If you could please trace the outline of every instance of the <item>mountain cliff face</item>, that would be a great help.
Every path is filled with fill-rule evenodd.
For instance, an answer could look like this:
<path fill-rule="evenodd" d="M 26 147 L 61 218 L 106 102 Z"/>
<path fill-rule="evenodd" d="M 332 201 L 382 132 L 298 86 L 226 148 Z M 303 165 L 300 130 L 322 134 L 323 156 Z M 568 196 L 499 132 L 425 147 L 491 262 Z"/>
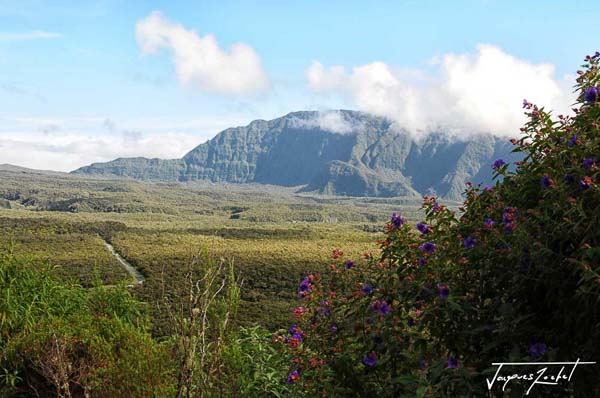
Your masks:
<path fill-rule="evenodd" d="M 507 140 L 484 134 L 472 135 L 466 140 L 452 138 L 442 132 L 433 132 L 418 140 L 394 126 L 390 120 L 354 111 L 323 112 L 295 112 L 271 121 L 257 120 L 244 127 L 228 128 L 207 142 L 196 147 L 181 159 L 168 160 L 139 158 L 117 159 L 110 162 L 93 164 L 73 171 L 79 174 L 96 174 L 159 181 L 189 181 L 204 180 L 216 182 L 243 183 L 251 182 L 287 186 L 302 186 L 301 191 L 353 196 L 416 196 L 435 193 L 448 199 L 459 200 L 467 181 L 491 183 L 492 171 L 490 165 L 498 157 L 508 162 L 518 159 Z"/>

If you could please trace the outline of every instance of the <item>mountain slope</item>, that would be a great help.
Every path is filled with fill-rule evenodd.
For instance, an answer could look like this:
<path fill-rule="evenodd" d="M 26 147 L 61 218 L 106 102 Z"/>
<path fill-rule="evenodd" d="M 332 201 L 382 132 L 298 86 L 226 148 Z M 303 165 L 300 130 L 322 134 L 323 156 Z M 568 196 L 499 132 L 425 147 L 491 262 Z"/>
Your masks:
<path fill-rule="evenodd" d="M 472 135 L 466 140 L 451 138 L 443 132 L 433 132 L 418 140 L 394 126 L 390 120 L 359 112 L 342 110 L 324 113 L 311 111 L 295 112 L 271 121 L 255 120 L 247 126 L 226 129 L 209 141 L 196 147 L 182 158 L 169 160 L 137 158 L 119 159 L 104 163 L 97 163 L 75 170 L 75 174 L 96 174 L 159 181 L 189 181 L 206 180 L 215 182 L 246 183 L 251 182 L 287 186 L 304 186 L 301 191 L 353 196 L 417 196 L 428 193 L 435 193 L 448 199 L 459 200 L 466 181 L 491 183 L 491 162 L 500 156 L 508 162 L 516 159 L 507 141 L 488 134 Z"/>

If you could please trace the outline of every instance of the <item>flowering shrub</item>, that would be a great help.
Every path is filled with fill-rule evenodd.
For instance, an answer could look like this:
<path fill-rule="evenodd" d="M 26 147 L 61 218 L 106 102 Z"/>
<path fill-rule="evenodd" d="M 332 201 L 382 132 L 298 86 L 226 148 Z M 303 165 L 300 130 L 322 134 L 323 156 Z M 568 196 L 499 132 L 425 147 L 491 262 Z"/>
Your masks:
<path fill-rule="evenodd" d="M 492 362 L 596 360 L 600 358 L 600 179 L 598 163 L 600 151 L 600 76 L 598 69 L 600 53 L 588 57 L 577 81 L 578 104 L 573 108 L 574 116 L 553 116 L 544 109 L 525 101 L 523 105 L 529 119 L 522 129 L 522 138 L 510 140 L 522 157 L 514 169 L 500 158 L 491 165 L 497 177 L 495 186 L 482 188 L 468 183 L 464 206 L 458 215 L 431 197 L 424 197 L 424 219 L 416 225 L 410 224 L 398 214 L 393 214 L 380 245 L 381 258 L 366 252 L 363 259 L 346 258 L 339 249 L 333 252 L 332 276 L 309 275 L 300 283 L 298 295 L 301 305 L 294 312 L 294 326 L 280 340 L 289 347 L 293 362 L 287 382 L 296 386 L 298 393 L 313 396 L 449 396 L 482 396 L 488 394 L 485 379 L 495 372 Z M 542 391 L 545 396 L 598 396 L 600 389 L 598 367 L 580 368 L 569 384 Z M 524 386 L 514 381 L 506 389 L 515 396 L 522 396 Z"/>

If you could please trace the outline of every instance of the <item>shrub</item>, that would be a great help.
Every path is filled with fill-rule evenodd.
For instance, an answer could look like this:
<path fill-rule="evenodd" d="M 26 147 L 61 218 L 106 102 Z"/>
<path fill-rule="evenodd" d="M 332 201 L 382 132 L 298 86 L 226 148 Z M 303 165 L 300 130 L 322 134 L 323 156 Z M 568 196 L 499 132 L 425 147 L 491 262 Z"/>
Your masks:
<path fill-rule="evenodd" d="M 144 314 L 142 305 L 131 297 L 125 286 L 107 287 L 98 285 L 88 290 L 76 285 L 66 284 L 55 279 L 49 266 L 27 259 L 19 259 L 9 254 L 0 254 L 0 396 L 52 396 L 63 397 L 86 396 L 116 396 L 139 397 L 172 395 L 174 388 L 174 364 L 167 346 L 153 341 L 147 330 L 148 320 Z"/>
<path fill-rule="evenodd" d="M 493 187 L 468 186 L 464 206 L 459 214 L 452 212 L 431 196 L 424 199 L 425 220 L 414 227 L 395 213 L 387 226 L 386 238 L 380 242 L 382 257 L 377 259 L 367 253 L 364 260 L 345 258 L 339 250 L 332 255 L 342 264 L 333 264 L 334 279 L 326 281 L 314 274 L 301 281 L 299 294 L 304 302 L 295 311 L 295 323 L 281 340 L 289 346 L 294 363 L 288 379 L 299 391 L 314 396 L 482 396 L 488 393 L 485 380 L 497 371 L 492 362 L 516 362 L 594 360 L 600 357 L 600 200 L 598 156 L 600 152 L 600 105 L 598 93 L 600 53 L 588 57 L 576 85 L 578 99 L 573 116 L 552 117 L 551 113 L 526 101 L 524 107 L 529 120 L 522 129 L 522 138 L 510 140 L 523 157 L 513 168 L 500 159 L 492 165 L 498 177 Z M 545 388 L 537 386 L 530 395 L 594 397 L 600 394 L 598 367 L 579 367 L 570 383 Z M 528 384 L 512 381 L 505 390 L 513 396 L 522 396 Z"/>
<path fill-rule="evenodd" d="M 164 293 L 161 305 L 169 315 L 171 331 L 170 339 L 173 343 L 173 351 L 177 364 L 177 387 L 174 397 L 231 397 L 242 396 L 279 397 L 288 396 L 289 388 L 280 382 L 286 375 L 286 364 L 279 346 L 272 341 L 272 335 L 258 326 L 249 329 L 241 327 L 233 328 L 240 298 L 241 280 L 235 275 L 233 261 L 226 263 L 224 259 L 214 260 L 206 249 L 192 258 L 188 265 L 185 283 Z"/>
<path fill-rule="evenodd" d="M 271 333 L 259 326 L 249 328 L 240 327 L 230 339 L 224 349 L 223 357 L 224 365 L 227 370 L 226 375 L 222 380 L 223 385 L 230 396 L 247 397 L 291 397 L 291 390 L 289 386 L 281 381 L 287 376 L 287 363 L 280 346 L 273 341 Z"/>

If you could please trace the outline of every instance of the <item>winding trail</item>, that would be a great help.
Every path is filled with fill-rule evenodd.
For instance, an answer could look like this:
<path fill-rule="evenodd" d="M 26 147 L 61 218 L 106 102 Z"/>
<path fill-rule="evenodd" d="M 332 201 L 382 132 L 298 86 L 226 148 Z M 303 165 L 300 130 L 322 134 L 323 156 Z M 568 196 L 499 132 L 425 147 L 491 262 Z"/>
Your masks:
<path fill-rule="evenodd" d="M 115 249 L 108 241 L 104 240 L 104 243 L 109 252 L 119 261 L 130 275 L 135 279 L 137 284 L 143 284 L 145 279 L 143 275 L 132 265 L 119 254 Z"/>

